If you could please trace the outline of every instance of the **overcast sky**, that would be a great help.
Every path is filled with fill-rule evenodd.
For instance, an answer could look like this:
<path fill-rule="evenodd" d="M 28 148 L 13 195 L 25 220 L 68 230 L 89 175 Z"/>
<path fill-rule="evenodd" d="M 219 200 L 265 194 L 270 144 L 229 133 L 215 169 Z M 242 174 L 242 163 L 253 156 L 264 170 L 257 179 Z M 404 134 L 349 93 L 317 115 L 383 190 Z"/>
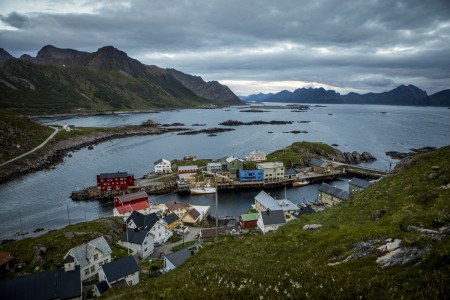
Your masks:
<path fill-rule="evenodd" d="M 50 44 L 60 48 L 69 48 L 92 52 L 103 46 L 111 45 L 146 64 L 177 69 L 186 73 L 202 76 L 204 80 L 216 80 L 227 85 L 239 96 L 262 92 L 274 92 L 312 86 L 333 89 L 344 94 L 350 91 L 365 92 L 380 92 L 389 90 L 401 84 L 413 84 L 431 93 L 450 88 L 450 1 L 418 0 L 391 1 L 375 0 L 308 0 L 172 0 L 105 1 L 59 0 L 37 1 L 29 0 L 0 0 L 0 46 L 17 58 L 25 53 L 35 56 L 42 46 Z"/>

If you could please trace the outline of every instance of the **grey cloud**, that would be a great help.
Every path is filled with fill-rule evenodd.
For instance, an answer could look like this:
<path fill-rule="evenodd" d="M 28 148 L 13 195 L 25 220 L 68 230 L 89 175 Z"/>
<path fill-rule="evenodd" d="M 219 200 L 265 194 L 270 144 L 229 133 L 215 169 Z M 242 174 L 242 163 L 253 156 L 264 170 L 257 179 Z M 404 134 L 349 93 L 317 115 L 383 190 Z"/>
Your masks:
<path fill-rule="evenodd" d="M 28 22 L 28 18 L 24 15 L 22 15 L 16 12 L 12 12 L 6 16 L 0 15 L 0 17 L 1 21 L 8 25 L 20 29 L 26 26 Z"/>

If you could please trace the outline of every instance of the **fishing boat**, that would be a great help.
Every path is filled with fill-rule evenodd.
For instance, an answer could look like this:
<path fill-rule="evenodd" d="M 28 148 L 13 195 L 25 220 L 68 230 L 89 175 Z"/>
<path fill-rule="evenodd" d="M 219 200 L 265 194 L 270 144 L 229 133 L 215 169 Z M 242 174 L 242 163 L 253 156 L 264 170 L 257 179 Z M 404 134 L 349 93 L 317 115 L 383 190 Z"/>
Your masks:
<path fill-rule="evenodd" d="M 191 194 L 207 194 L 216 193 L 216 188 L 210 186 L 209 180 L 203 187 L 199 187 L 191 188 L 190 190 Z"/>
<path fill-rule="evenodd" d="M 305 180 L 303 181 L 296 181 L 292 182 L 292 186 L 294 187 L 298 187 L 306 185 L 310 184 L 309 183 L 309 182 Z"/>

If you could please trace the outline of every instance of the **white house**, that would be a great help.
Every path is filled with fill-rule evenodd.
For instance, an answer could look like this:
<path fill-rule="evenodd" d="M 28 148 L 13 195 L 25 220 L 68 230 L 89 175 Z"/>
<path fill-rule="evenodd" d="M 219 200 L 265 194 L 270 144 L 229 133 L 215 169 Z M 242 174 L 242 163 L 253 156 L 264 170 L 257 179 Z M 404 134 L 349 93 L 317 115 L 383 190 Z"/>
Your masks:
<path fill-rule="evenodd" d="M 154 162 L 154 170 L 155 174 L 159 174 L 172 173 L 171 164 L 171 162 L 165 159 L 160 159 Z"/>
<path fill-rule="evenodd" d="M 263 151 L 259 150 L 255 150 L 251 152 L 250 152 L 248 157 L 245 158 L 249 161 L 256 161 L 254 162 L 265 161 L 266 159 L 266 155 Z"/>
<path fill-rule="evenodd" d="M 207 164 L 207 172 L 213 173 L 222 172 L 223 172 L 222 165 L 221 163 L 216 162 L 212 162 Z"/>
<path fill-rule="evenodd" d="M 262 211 L 258 217 L 257 222 L 257 226 L 258 228 L 261 232 L 263 234 L 273 231 L 275 231 L 280 227 L 286 224 L 286 220 L 284 214 L 282 210 L 268 210 L 266 211 Z"/>
<path fill-rule="evenodd" d="M 95 293 L 99 296 L 104 292 L 104 288 L 99 289 L 100 286 L 105 286 L 105 282 L 108 288 L 119 286 L 130 286 L 138 284 L 140 282 L 139 273 L 139 267 L 135 260 L 132 256 L 127 256 L 120 259 L 115 260 L 107 264 L 101 266 L 99 273 L 99 283 L 95 289 Z"/>
<path fill-rule="evenodd" d="M 267 162 L 265 163 L 259 163 L 256 165 L 257 169 L 261 169 L 264 170 L 264 179 L 269 181 L 273 180 L 277 180 L 284 179 L 285 170 L 284 172 L 284 166 L 282 162 Z"/>
<path fill-rule="evenodd" d="M 103 236 L 99 237 L 69 250 L 68 253 L 64 256 L 65 260 L 69 255 L 73 257 L 75 261 L 75 265 L 79 265 L 81 269 L 81 280 L 83 281 L 92 277 L 98 274 L 98 269 L 104 264 L 111 262 L 111 249 Z"/>
<path fill-rule="evenodd" d="M 130 216 L 126 221 L 128 229 L 129 228 L 149 231 L 153 236 L 154 244 L 162 244 L 166 242 L 173 234 L 169 229 L 167 225 L 165 225 L 164 221 L 159 218 L 154 212 L 148 215 L 143 215 L 136 212 L 133 212 Z"/>
<path fill-rule="evenodd" d="M 268 194 L 264 191 L 262 191 L 257 195 L 255 197 L 255 209 L 259 211 L 274 210 L 280 210 L 287 214 L 292 214 L 296 212 L 300 211 L 300 208 L 289 200 L 287 199 L 282 199 L 278 200 L 273 198 Z"/>
<path fill-rule="evenodd" d="M 154 236 L 149 231 L 141 229 L 135 228 L 127 228 L 123 236 L 121 241 L 117 242 L 121 245 L 127 248 L 134 250 L 138 255 L 140 259 L 146 258 L 153 253 L 154 249 Z"/>

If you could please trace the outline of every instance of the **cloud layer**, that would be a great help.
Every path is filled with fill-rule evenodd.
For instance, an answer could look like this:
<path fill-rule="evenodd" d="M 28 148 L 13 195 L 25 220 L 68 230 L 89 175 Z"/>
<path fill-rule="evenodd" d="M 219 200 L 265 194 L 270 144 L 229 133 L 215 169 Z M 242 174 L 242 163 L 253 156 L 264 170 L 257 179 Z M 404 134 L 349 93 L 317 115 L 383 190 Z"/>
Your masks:
<path fill-rule="evenodd" d="M 0 3 L 0 46 L 15 56 L 27 53 L 34 56 L 41 47 L 48 44 L 58 47 L 92 51 L 106 45 L 113 45 L 146 64 L 175 68 L 184 72 L 202 76 L 206 80 L 217 80 L 228 84 L 236 94 L 243 95 L 252 93 L 273 91 L 274 87 L 282 86 L 290 90 L 305 86 L 324 86 L 345 93 L 351 90 L 363 92 L 369 91 L 378 92 L 388 90 L 401 84 L 413 84 L 432 93 L 450 87 L 450 1 L 392 1 L 372 0 L 364 1 L 320 0 L 312 1 L 282 0 L 278 1 L 260 0 L 207 0 L 99 1 L 95 2 L 63 1 L 64 5 L 54 1 L 16 1 Z"/>

